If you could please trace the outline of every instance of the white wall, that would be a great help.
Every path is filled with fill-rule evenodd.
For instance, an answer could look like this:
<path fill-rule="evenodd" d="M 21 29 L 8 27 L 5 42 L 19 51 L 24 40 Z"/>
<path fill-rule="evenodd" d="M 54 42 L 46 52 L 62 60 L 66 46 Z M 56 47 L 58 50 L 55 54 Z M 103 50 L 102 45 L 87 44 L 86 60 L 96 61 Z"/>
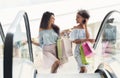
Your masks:
<path fill-rule="evenodd" d="M 61 30 L 62 30 L 73 27 L 75 24 L 76 26 L 76 20 L 75 22 L 76 14 L 77 10 L 82 9 L 87 9 L 89 12 L 91 16 L 89 21 L 88 23 L 90 24 L 102 21 L 106 14 L 110 11 L 115 9 L 116 10 L 120 10 L 119 1 L 119 0 L 88 0 L 63 0 L 52 2 L 53 1 L 46 3 L 48 2 L 40 3 L 38 0 L 35 1 L 31 0 L 9 0 L 9 2 L 8 3 L 4 3 L 8 0 L 2 0 L 0 3 L 2 7 L 2 10 L 0 7 L 0 20 L 6 32 L 8 27 L 9 26 L 15 17 L 17 13 L 21 10 L 23 10 L 27 12 L 30 20 L 31 29 L 32 29 L 31 31 L 35 33 L 32 33 L 33 36 L 37 36 L 38 34 L 38 32 L 34 32 L 34 31 L 38 30 L 41 17 L 43 13 L 43 12 L 47 11 L 51 11 L 55 13 L 56 18 L 56 22 L 55 22 L 59 27 L 60 25 Z M 38 1 L 38 3 L 34 3 L 37 2 Z M 32 3 L 33 1 L 33 5 Z"/>

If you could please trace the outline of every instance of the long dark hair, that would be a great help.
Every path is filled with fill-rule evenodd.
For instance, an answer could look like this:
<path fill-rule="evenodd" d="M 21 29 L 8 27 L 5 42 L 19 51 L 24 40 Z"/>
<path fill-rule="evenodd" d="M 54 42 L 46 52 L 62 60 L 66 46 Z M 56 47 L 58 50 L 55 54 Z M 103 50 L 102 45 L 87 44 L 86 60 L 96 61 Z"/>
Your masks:
<path fill-rule="evenodd" d="M 45 13 L 44 11 L 40 24 L 40 28 L 43 29 L 47 29 L 48 27 L 49 21 L 51 16 L 55 14 L 54 13 L 47 11 Z M 55 32 L 59 35 L 60 30 L 58 26 L 54 24 L 53 23 L 52 27 Z"/>

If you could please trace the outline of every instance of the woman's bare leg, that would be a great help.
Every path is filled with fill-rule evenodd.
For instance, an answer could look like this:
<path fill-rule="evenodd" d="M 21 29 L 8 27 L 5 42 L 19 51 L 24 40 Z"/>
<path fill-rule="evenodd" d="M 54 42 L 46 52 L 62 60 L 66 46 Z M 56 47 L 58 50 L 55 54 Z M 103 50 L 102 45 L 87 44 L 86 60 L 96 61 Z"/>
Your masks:
<path fill-rule="evenodd" d="M 60 61 L 58 60 L 56 61 L 55 61 L 51 68 L 51 73 L 57 73 L 57 70 L 60 64 Z"/>

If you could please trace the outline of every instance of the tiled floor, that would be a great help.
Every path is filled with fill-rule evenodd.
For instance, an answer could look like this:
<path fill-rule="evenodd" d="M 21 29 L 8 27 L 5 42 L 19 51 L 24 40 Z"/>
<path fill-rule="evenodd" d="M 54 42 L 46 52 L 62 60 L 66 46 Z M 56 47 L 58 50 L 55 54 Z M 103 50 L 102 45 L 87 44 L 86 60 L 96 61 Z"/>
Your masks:
<path fill-rule="evenodd" d="M 60 74 L 39 74 L 38 73 L 37 78 L 101 78 L 99 74 L 95 73 L 96 74 L 62 74 L 64 75 Z"/>

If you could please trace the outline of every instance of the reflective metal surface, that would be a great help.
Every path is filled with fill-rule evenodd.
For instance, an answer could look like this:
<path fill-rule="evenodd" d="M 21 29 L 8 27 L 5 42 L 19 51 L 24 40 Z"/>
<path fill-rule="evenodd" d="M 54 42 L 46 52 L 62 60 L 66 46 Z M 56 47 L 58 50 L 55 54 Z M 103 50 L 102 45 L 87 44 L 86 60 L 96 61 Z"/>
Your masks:
<path fill-rule="evenodd" d="M 120 59 L 119 61 L 120 55 L 120 12 L 118 11 L 112 11 L 108 13 L 105 17 L 102 23 L 101 24 L 101 28 L 100 28 L 97 36 L 95 45 L 93 46 L 97 49 L 102 49 L 101 51 L 97 50 L 100 52 L 101 61 L 102 63 L 98 66 L 98 70 L 96 70 L 96 72 L 100 72 L 101 74 L 101 71 L 104 76 L 104 78 L 119 78 L 120 76 L 119 77 L 120 71 L 120 66 L 119 68 L 120 63 Z M 101 48 L 98 48 L 98 43 L 99 45 Z"/>

